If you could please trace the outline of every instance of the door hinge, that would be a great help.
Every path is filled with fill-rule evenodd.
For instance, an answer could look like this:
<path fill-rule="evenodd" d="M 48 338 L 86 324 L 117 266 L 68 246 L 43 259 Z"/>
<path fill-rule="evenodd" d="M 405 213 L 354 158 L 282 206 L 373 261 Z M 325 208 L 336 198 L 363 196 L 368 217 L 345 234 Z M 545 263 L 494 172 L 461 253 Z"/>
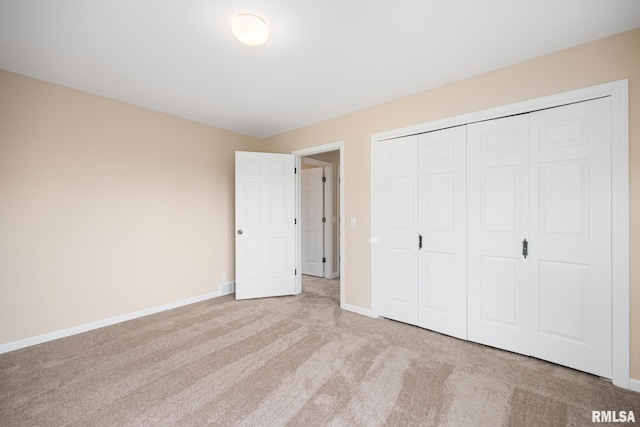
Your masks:
<path fill-rule="evenodd" d="M 322 178 L 322 182 L 325 183 L 326 183 L 326 177 L 323 176 Z"/>
<path fill-rule="evenodd" d="M 297 223 L 297 219 L 294 218 L 294 225 L 298 224 Z"/>
<path fill-rule="evenodd" d="M 297 169 L 298 168 L 294 167 L 294 174 L 297 174 Z"/>
<path fill-rule="evenodd" d="M 322 260 L 323 263 L 326 263 L 326 257 L 323 257 Z"/>
<path fill-rule="evenodd" d="M 326 223 L 326 217 L 322 217 L 322 222 L 325 223 Z"/>
<path fill-rule="evenodd" d="M 297 269 L 294 269 L 294 275 L 297 275 Z"/>

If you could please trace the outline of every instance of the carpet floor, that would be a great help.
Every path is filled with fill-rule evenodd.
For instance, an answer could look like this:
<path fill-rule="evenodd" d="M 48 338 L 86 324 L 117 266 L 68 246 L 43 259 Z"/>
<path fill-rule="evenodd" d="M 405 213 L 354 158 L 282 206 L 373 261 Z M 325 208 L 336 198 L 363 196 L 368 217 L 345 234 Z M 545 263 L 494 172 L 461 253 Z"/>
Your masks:
<path fill-rule="evenodd" d="M 0 355 L 0 426 L 306 426 L 434 426 L 592 426 L 592 410 L 632 411 L 640 419 L 640 395 L 590 375 L 539 360 L 444 336 L 427 330 L 384 319 L 372 319 L 339 309 L 339 282 L 305 277 L 301 295 L 240 301 L 229 295 Z"/>

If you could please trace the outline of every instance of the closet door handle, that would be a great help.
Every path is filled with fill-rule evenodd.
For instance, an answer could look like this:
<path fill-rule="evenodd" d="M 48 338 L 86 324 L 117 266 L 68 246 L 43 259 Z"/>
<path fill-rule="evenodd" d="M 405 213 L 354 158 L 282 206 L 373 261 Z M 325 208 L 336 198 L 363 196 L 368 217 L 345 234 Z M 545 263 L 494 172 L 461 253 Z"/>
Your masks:
<path fill-rule="evenodd" d="M 419 234 L 419 249 L 422 249 L 422 236 L 423 235 Z"/>
<path fill-rule="evenodd" d="M 525 260 L 528 254 L 528 242 L 525 237 L 522 243 L 522 255 L 524 256 Z"/>

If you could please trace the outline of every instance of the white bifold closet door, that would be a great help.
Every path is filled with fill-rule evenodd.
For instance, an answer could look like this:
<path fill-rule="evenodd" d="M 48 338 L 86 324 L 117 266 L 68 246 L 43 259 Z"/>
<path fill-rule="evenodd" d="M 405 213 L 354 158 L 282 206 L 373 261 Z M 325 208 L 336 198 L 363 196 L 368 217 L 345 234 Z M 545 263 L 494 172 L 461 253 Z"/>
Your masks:
<path fill-rule="evenodd" d="M 531 355 L 608 378 L 612 377 L 611 358 L 611 151 L 610 97 L 537 112 L 530 115 L 531 154 L 531 201 L 530 251 L 531 287 Z"/>
<path fill-rule="evenodd" d="M 382 316 L 420 326 L 466 340 L 466 169 L 465 126 L 453 128 L 381 142 L 379 149 L 379 181 L 382 197 L 379 206 L 379 261 L 380 273 L 379 311 Z"/>
<path fill-rule="evenodd" d="M 468 189 L 468 339 L 477 342 L 524 354 L 529 354 L 529 265 L 522 255 L 522 241 L 529 238 L 529 147 L 528 114 L 467 125 Z"/>
<path fill-rule="evenodd" d="M 457 337 L 533 356 L 611 379 L 611 149 L 610 98 L 603 98 L 554 108 L 386 141 L 379 144 L 378 171 L 379 196 L 378 211 L 379 314 L 387 317 Z"/>
<path fill-rule="evenodd" d="M 466 267 L 466 125 L 418 135 L 418 175 L 418 221 L 419 241 L 423 243 L 419 249 L 418 295 L 419 301 L 419 326 L 463 339 L 467 338 Z"/>
<path fill-rule="evenodd" d="M 418 290 L 417 286 L 418 268 L 418 217 L 417 206 L 418 202 L 417 167 L 417 135 L 400 138 L 382 142 L 379 147 L 379 170 L 380 200 L 378 207 L 379 231 L 379 267 L 380 281 L 378 300 L 380 314 L 384 317 L 412 324 L 418 324 Z"/>
<path fill-rule="evenodd" d="M 610 154 L 611 140 L 609 98 L 603 98 L 523 115 L 468 125 L 468 270 L 469 340 L 537 357 L 605 377 L 611 378 L 611 188 Z M 523 242 L 526 238 L 528 254 L 525 259 Z"/>

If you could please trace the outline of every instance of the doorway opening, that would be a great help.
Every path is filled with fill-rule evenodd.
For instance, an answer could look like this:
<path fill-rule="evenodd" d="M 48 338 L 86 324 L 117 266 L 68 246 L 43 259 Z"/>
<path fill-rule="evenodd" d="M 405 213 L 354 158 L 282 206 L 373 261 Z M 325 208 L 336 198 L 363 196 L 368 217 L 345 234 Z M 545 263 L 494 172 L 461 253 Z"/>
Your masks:
<path fill-rule="evenodd" d="M 296 259 L 297 268 L 302 274 L 297 276 L 297 285 L 299 292 L 304 291 L 302 276 L 330 281 L 339 281 L 340 295 L 340 306 L 344 304 L 344 233 L 342 220 L 345 207 L 344 199 L 343 158 L 343 147 L 344 143 L 342 141 L 292 152 L 295 156 L 298 173 L 296 177 L 296 217 L 302 219 L 298 222 Z M 322 185 L 319 190 L 315 185 L 319 178 Z"/>

